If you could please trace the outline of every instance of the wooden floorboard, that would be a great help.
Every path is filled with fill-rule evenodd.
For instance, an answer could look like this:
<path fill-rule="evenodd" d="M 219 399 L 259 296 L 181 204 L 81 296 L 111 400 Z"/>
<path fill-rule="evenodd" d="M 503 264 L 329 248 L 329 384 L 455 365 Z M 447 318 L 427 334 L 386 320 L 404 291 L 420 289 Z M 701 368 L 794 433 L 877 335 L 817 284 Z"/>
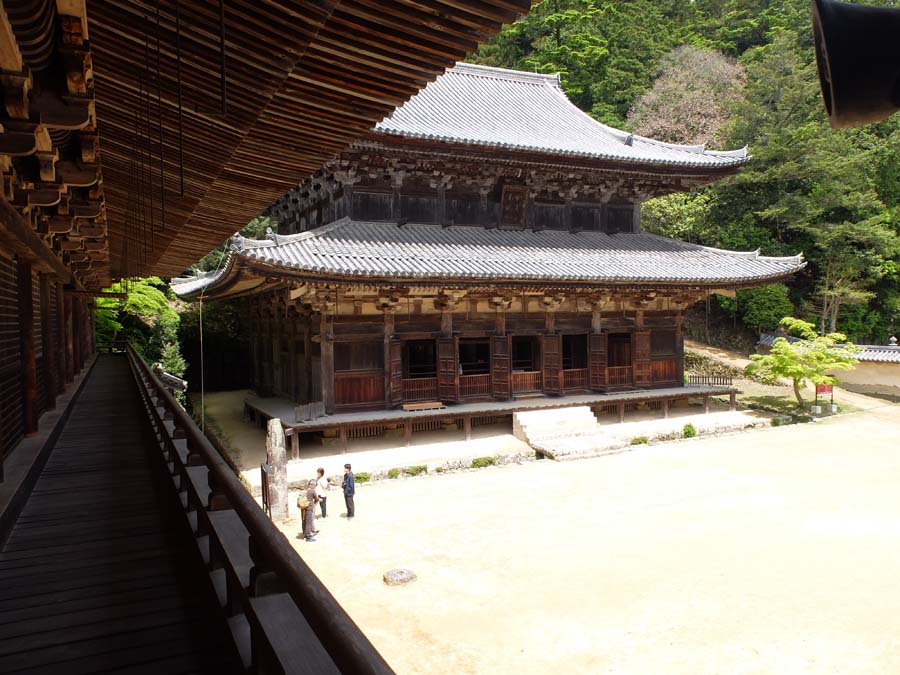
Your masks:
<path fill-rule="evenodd" d="M 52 452 L 0 554 L 0 672 L 62 673 L 111 672 L 145 673 L 236 672 L 241 668 L 221 615 L 208 589 L 208 577 L 192 545 L 163 506 L 162 477 L 151 457 L 158 451 L 147 427 L 139 395 L 125 356 L 112 355 L 99 357 Z"/>

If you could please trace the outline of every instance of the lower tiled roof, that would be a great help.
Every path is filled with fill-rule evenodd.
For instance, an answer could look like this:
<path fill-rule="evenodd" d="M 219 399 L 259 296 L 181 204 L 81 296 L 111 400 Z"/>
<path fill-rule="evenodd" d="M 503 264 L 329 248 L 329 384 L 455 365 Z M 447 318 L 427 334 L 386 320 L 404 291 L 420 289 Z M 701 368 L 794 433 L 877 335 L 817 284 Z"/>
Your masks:
<path fill-rule="evenodd" d="M 579 232 L 488 229 L 479 227 L 363 222 L 344 219 L 312 231 L 260 241 L 240 240 L 236 248 L 242 257 L 292 269 L 357 277 L 432 278 L 467 280 L 521 280 L 609 282 L 674 282 L 727 283 L 787 276 L 805 266 L 802 257 L 765 257 L 756 252 L 738 253 L 699 246 L 646 233 L 608 234 L 591 231 Z"/>
<path fill-rule="evenodd" d="M 802 256 L 776 257 L 760 256 L 758 251 L 742 253 L 709 248 L 645 233 L 608 234 L 591 231 L 578 232 L 489 229 L 480 227 L 352 221 L 346 218 L 314 230 L 294 235 L 273 235 L 267 240 L 235 239 L 234 257 L 303 273 L 362 279 L 476 281 L 522 281 L 614 284 L 654 284 L 745 285 L 783 278 L 805 267 Z M 198 281 L 186 280 L 192 290 L 183 293 L 177 279 L 172 285 L 183 296 L 198 291 Z M 214 279 L 199 284 L 208 287 Z"/>

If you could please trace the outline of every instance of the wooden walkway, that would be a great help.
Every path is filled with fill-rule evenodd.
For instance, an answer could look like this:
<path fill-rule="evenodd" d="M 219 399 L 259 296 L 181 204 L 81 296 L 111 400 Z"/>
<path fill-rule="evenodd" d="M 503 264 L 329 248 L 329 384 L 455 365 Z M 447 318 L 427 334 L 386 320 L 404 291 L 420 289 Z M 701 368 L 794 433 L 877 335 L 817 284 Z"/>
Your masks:
<path fill-rule="evenodd" d="M 51 455 L 0 554 L 0 673 L 80 673 L 106 671 L 141 673 L 238 672 L 240 662 L 184 517 L 174 508 L 174 497 L 156 486 L 162 485 L 137 389 L 125 355 L 100 356 Z"/>

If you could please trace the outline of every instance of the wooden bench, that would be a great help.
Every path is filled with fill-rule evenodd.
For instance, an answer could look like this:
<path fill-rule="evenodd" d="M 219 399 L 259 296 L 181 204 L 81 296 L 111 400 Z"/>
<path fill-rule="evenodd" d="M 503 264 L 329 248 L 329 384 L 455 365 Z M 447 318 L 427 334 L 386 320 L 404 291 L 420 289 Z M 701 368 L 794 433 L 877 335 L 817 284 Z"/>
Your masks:
<path fill-rule="evenodd" d="M 405 411 L 420 411 L 440 409 L 444 409 L 445 405 L 439 401 L 435 401 L 431 402 L 422 402 L 405 404 L 401 407 Z"/>

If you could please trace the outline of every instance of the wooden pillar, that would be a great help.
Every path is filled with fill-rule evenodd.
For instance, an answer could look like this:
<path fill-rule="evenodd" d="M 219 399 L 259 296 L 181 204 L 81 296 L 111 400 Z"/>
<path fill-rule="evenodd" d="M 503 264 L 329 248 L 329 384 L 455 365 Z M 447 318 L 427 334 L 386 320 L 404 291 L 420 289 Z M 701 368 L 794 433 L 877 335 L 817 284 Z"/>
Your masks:
<path fill-rule="evenodd" d="M 82 369 L 82 347 L 83 325 L 82 306 L 81 299 L 77 296 L 73 298 L 73 361 L 75 372 L 80 373 Z"/>
<path fill-rule="evenodd" d="M 592 311 L 591 320 L 591 333 L 597 335 L 601 334 L 602 330 L 602 325 L 601 310 L 595 307 Z"/>
<path fill-rule="evenodd" d="M 662 404 L 663 416 L 664 420 L 669 418 L 669 400 L 667 399 L 663 399 Z"/>
<path fill-rule="evenodd" d="M 44 379 L 46 391 L 46 404 L 48 409 L 55 409 L 56 386 L 58 354 L 53 345 L 52 334 L 52 322 L 55 318 L 51 316 L 50 305 L 51 289 L 48 275 L 40 274 L 40 302 Z"/>
<path fill-rule="evenodd" d="M 289 381 L 286 389 L 289 397 L 293 402 L 299 398 L 298 393 L 297 371 L 296 336 L 297 320 L 295 315 L 290 310 L 287 318 L 288 326 L 288 361 L 287 376 Z"/>
<path fill-rule="evenodd" d="M 284 391 L 283 380 L 283 373 L 281 359 L 281 330 L 282 326 L 278 319 L 273 317 L 270 323 L 270 340 L 272 357 L 271 378 L 271 387 L 274 394 L 283 395 Z"/>
<path fill-rule="evenodd" d="M 301 400 L 305 403 L 310 403 L 312 396 L 312 352 L 311 329 L 311 317 L 306 315 L 303 328 L 304 352 L 304 364 L 303 362 L 304 378 L 302 396 Z"/>
<path fill-rule="evenodd" d="M 471 421 L 471 417 L 472 416 L 468 415 L 464 417 L 464 424 L 465 440 L 467 441 L 471 440 L 471 432 L 472 426 Z"/>
<path fill-rule="evenodd" d="M 33 332 L 33 312 L 32 266 L 31 262 L 17 258 L 17 279 L 18 309 L 22 382 L 23 404 L 23 429 L 26 436 L 36 433 L 38 427 L 37 394 L 36 350 Z"/>
<path fill-rule="evenodd" d="M 453 312 L 452 308 L 444 308 L 441 312 L 441 336 L 447 338 L 453 337 Z"/>
<path fill-rule="evenodd" d="M 411 446 L 412 428 L 412 420 L 407 419 L 404 423 L 404 434 L 405 446 Z"/>
<path fill-rule="evenodd" d="M 729 396 L 729 407 L 730 411 L 734 412 L 736 409 L 736 394 L 735 392 L 731 392 Z"/>
<path fill-rule="evenodd" d="M 676 316 L 675 333 L 676 376 L 677 386 L 684 386 L 684 339 L 682 330 L 683 316 L 680 310 Z"/>
<path fill-rule="evenodd" d="M 707 394 L 703 399 L 704 403 L 704 414 L 709 413 L 710 403 L 710 398 Z"/>
<path fill-rule="evenodd" d="M 56 352 L 56 362 L 57 372 L 56 381 L 56 394 L 63 394 L 67 380 L 66 375 L 66 343 L 67 339 L 66 324 L 65 299 L 62 284 L 57 284 L 54 290 L 56 297 L 56 316 L 54 319 L 57 328 L 56 335 L 57 339 L 54 348 Z"/>
<path fill-rule="evenodd" d="M 506 336 L 506 312 L 504 307 L 497 304 L 495 316 L 495 334 L 498 336 Z"/>
<path fill-rule="evenodd" d="M 74 336 L 73 299 L 70 294 L 64 293 L 64 311 L 65 317 L 64 321 L 65 343 L 65 380 L 67 384 L 73 382 L 75 370 L 74 363 Z"/>
<path fill-rule="evenodd" d="M 554 309 L 547 309 L 545 313 L 545 332 L 548 334 L 555 334 L 555 325 L 556 313 Z"/>
<path fill-rule="evenodd" d="M 398 364 L 393 364 L 391 349 L 391 345 L 395 330 L 395 317 L 393 307 L 383 307 L 383 355 L 384 371 L 385 375 L 384 380 L 384 397 L 385 405 L 390 407 L 392 401 L 391 380 L 398 376 L 392 369 Z"/>
<path fill-rule="evenodd" d="M 321 316 L 320 340 L 321 354 L 320 362 L 322 399 L 327 414 L 333 414 L 335 410 L 334 347 L 334 341 L 332 317 L 324 312 Z"/>
<path fill-rule="evenodd" d="M 620 423 L 624 422 L 625 416 L 625 403 L 621 401 L 618 405 L 618 418 Z"/>

